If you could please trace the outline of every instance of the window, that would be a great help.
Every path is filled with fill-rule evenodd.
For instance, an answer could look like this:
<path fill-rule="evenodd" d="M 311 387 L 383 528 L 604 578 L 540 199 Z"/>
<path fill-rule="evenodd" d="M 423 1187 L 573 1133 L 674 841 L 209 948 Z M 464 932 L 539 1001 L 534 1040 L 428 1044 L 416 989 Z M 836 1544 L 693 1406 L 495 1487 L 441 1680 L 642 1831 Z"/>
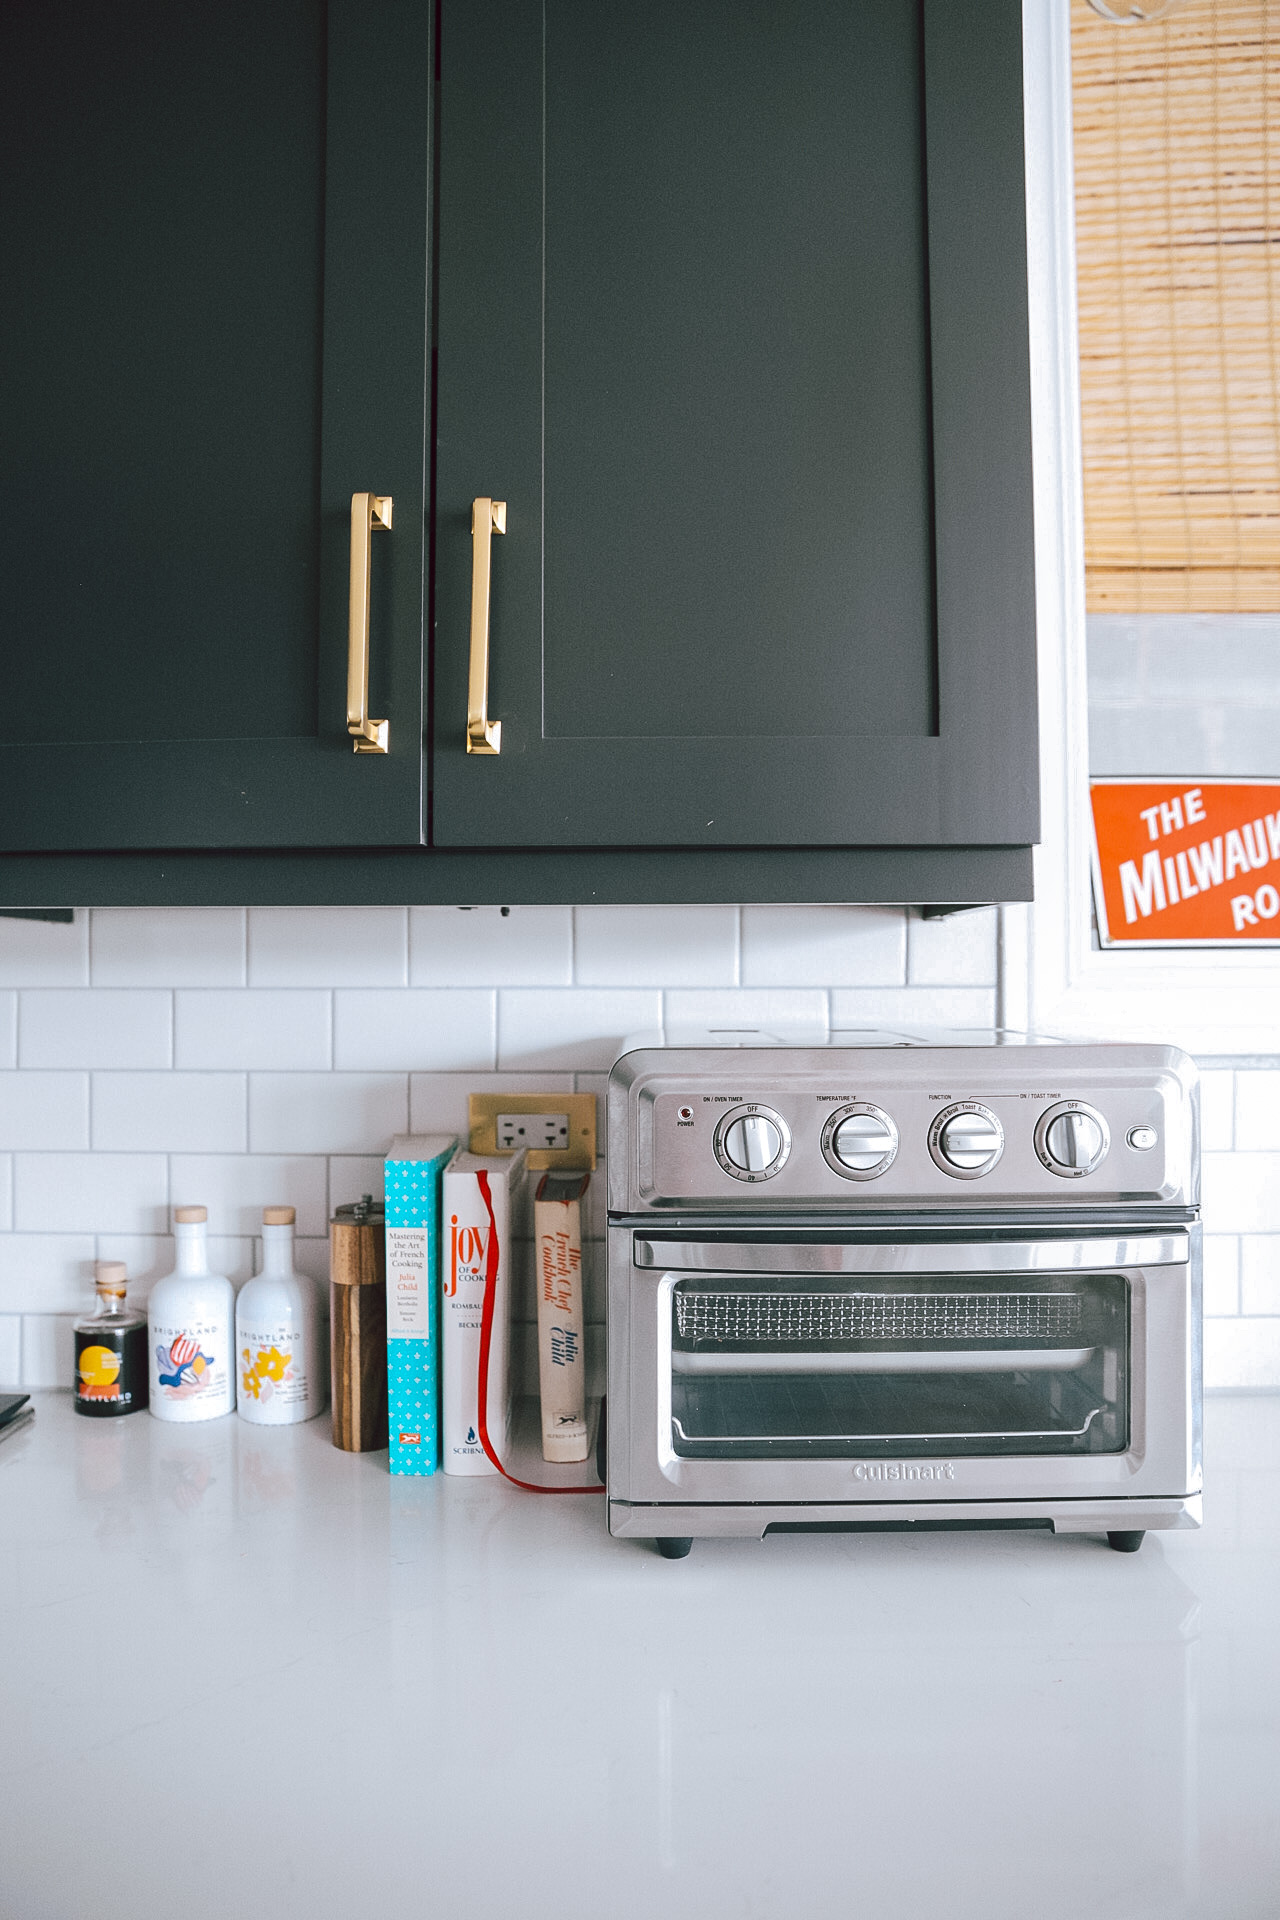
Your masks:
<path fill-rule="evenodd" d="M 1161 25 L 1115 26 L 1097 18 L 1086 0 L 1025 0 L 1029 236 L 1045 839 L 1038 855 L 1036 906 L 1003 911 L 1002 1018 L 1050 1032 L 1172 1039 L 1201 1054 L 1280 1052 L 1280 960 L 1264 951 L 1096 952 L 1091 938 L 1088 797 L 1091 722 L 1097 771 L 1154 772 L 1139 754 L 1158 750 L 1161 772 L 1280 774 L 1280 730 L 1257 717 L 1280 683 L 1280 447 L 1269 301 L 1280 307 L 1279 249 L 1262 241 L 1280 212 L 1261 157 L 1271 140 L 1280 152 L 1280 96 L 1265 0 L 1188 0 Z M 1110 243 L 1078 273 L 1073 144 L 1078 133 L 1083 176 L 1098 183 L 1089 218 Z M 1185 101 L 1157 75 L 1152 36 L 1174 36 L 1196 52 Z M 1176 123 L 1189 143 L 1186 179 L 1160 180 L 1159 155 Z M 1086 61 L 1076 54 L 1090 99 L 1073 127 L 1072 42 L 1097 28 Z M 1122 97 L 1119 161 L 1115 130 L 1086 115 L 1117 89 Z M 1205 218 L 1225 212 L 1229 243 L 1205 245 Z M 1222 318 L 1246 349 L 1224 370 Z M 1134 276 L 1120 290 L 1106 280 L 1118 256 Z"/>

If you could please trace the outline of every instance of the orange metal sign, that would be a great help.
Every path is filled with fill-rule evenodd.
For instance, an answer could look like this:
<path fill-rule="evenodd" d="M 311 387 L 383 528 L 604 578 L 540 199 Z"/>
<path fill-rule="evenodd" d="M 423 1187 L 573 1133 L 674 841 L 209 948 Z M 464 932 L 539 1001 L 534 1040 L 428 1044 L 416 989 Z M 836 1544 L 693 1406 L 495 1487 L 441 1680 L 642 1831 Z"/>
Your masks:
<path fill-rule="evenodd" d="M 1091 780 L 1095 895 L 1100 936 L 1103 946 L 1280 944 L 1280 781 L 1242 782 L 1209 778 L 1201 780 Z"/>

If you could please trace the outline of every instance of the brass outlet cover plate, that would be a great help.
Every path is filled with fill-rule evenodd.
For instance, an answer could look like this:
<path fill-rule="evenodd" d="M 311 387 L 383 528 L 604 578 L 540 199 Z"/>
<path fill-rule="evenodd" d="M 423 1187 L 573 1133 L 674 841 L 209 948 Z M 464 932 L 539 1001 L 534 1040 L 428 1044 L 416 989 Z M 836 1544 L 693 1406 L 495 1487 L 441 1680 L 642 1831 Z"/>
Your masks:
<path fill-rule="evenodd" d="M 527 1114 L 566 1113 L 569 1126 L 569 1145 L 565 1150 L 530 1149 L 526 1160 L 530 1170 L 594 1171 L 597 1163 L 597 1099 L 593 1093 L 550 1092 L 523 1094 L 497 1092 L 469 1095 L 469 1148 L 474 1153 L 493 1154 L 507 1151 L 498 1144 L 497 1123 L 499 1114 Z"/>

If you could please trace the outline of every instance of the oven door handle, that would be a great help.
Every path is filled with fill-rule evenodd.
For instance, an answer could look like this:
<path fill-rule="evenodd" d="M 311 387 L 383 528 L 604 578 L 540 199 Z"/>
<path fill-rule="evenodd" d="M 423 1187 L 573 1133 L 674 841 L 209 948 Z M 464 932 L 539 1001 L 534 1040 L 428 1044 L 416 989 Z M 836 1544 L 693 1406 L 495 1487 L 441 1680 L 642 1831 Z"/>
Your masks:
<path fill-rule="evenodd" d="M 635 1235 L 632 1260 L 637 1268 L 719 1273 L 804 1274 L 862 1273 L 909 1274 L 1021 1273 L 1185 1266 L 1190 1258 L 1190 1238 L 1186 1232 L 1064 1240 L 915 1242 L 906 1237 L 891 1244 L 767 1243 L 655 1239 Z"/>

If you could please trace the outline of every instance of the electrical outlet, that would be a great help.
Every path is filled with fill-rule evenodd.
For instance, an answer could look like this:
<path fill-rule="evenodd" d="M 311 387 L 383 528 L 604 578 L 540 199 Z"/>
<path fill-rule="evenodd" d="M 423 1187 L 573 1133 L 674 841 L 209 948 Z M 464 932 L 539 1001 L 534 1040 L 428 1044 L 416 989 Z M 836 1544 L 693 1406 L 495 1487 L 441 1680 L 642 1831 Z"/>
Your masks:
<path fill-rule="evenodd" d="M 469 1095 L 469 1150 L 479 1154 L 504 1154 L 526 1149 L 530 1171 L 593 1171 L 596 1166 L 597 1113 L 595 1095 L 550 1089 L 519 1094 L 511 1090 Z"/>
<path fill-rule="evenodd" d="M 569 1146 L 569 1119 L 567 1113 L 499 1113 L 496 1118 L 497 1145 L 500 1151 L 514 1151 L 523 1147 L 547 1151 L 566 1151 Z"/>

